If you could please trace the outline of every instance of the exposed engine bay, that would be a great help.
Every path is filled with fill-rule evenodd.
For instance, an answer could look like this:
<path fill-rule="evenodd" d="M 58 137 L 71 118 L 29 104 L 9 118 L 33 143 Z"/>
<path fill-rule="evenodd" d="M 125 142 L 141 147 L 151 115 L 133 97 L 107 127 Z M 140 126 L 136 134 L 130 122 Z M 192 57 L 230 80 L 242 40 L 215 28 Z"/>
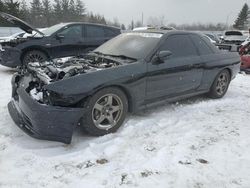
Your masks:
<path fill-rule="evenodd" d="M 89 73 L 97 71 L 122 65 L 123 63 L 101 56 L 89 55 L 85 55 L 87 56 L 81 58 L 77 57 L 70 58 L 67 60 L 59 60 L 49 61 L 41 63 L 38 62 L 30 63 L 27 66 L 26 73 L 31 74 L 32 76 L 29 86 L 26 90 L 30 95 L 34 99 L 39 102 L 45 104 L 49 104 L 62 106 L 63 102 L 62 101 L 58 103 L 56 102 L 59 97 L 54 95 L 53 93 L 48 94 L 48 92 L 42 87 L 44 86 L 57 81 L 65 79 L 82 74 Z M 50 100 L 53 99 L 53 102 Z"/>
<path fill-rule="evenodd" d="M 103 57 L 95 56 L 85 56 L 87 57 L 79 58 L 77 57 L 71 58 L 64 62 L 65 61 L 50 61 L 41 63 L 37 62 L 33 63 L 29 63 L 27 67 L 28 72 L 32 73 L 34 77 L 36 77 L 40 79 L 44 84 L 49 84 L 49 83 L 64 79 L 80 74 L 92 72 L 121 65 L 122 63 L 109 59 Z"/>

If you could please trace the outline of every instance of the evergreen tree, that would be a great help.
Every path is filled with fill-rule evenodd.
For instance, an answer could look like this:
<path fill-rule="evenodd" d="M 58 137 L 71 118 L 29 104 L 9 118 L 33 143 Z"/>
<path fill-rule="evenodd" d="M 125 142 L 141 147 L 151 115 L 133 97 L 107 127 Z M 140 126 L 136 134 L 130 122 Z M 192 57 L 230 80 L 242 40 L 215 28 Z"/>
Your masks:
<path fill-rule="evenodd" d="M 60 0 L 56 0 L 54 1 L 55 3 L 53 7 L 54 22 L 54 24 L 62 22 L 62 9 L 61 2 Z"/>
<path fill-rule="evenodd" d="M 239 29 L 241 30 L 246 28 L 247 23 L 246 23 L 247 21 L 249 8 L 247 4 L 248 3 L 245 3 L 238 16 L 238 17 L 235 22 L 233 26 L 235 29 Z"/>
<path fill-rule="evenodd" d="M 69 19 L 70 21 L 74 21 L 74 20 L 77 16 L 75 12 L 76 8 L 75 1 L 74 0 L 70 0 L 69 5 L 69 12 L 70 18 Z M 77 19 L 76 21 L 78 21 Z"/>
<path fill-rule="evenodd" d="M 43 0 L 42 3 L 43 6 L 42 11 L 43 16 L 45 23 L 44 25 L 47 27 L 52 25 L 52 19 L 51 21 L 52 13 L 52 8 L 49 0 Z"/>
<path fill-rule="evenodd" d="M 101 19 L 101 24 L 107 25 L 105 24 L 107 24 L 106 20 L 104 16 L 102 16 Z"/>
<path fill-rule="evenodd" d="M 79 21 L 83 20 L 85 15 L 86 7 L 85 9 L 85 4 L 80 0 L 76 0 L 76 6 L 75 10 L 76 14 L 78 20 L 79 18 Z"/>
<path fill-rule="evenodd" d="M 44 23 L 43 16 L 43 8 L 41 3 L 40 0 L 33 0 L 31 3 L 30 15 L 32 19 L 31 18 L 32 25 L 34 25 L 36 27 L 43 27 L 43 21 Z"/>
<path fill-rule="evenodd" d="M 30 15 L 29 17 L 30 14 L 29 9 L 25 0 L 22 0 L 20 4 L 20 18 L 26 21 L 26 22 L 30 22 Z"/>
<path fill-rule="evenodd" d="M 126 30 L 126 28 L 124 24 L 121 24 L 121 30 Z"/>
<path fill-rule="evenodd" d="M 0 0 L 0 10 L 13 15 L 22 19 L 34 26 L 39 28 L 44 27 L 48 27 L 52 25 L 57 24 L 61 22 L 82 21 L 86 21 L 94 23 L 98 23 L 107 25 L 111 25 L 125 29 L 125 26 L 120 24 L 118 19 L 116 18 L 111 22 L 105 19 L 103 15 L 98 14 L 94 14 L 91 12 L 86 13 L 86 9 L 85 5 L 82 0 L 54 0 L 54 4 L 51 4 L 51 0 L 32 0 L 28 5 L 27 0 Z M 9 26 L 9 24 L 3 20 L 0 20 L 1 26 Z"/>
<path fill-rule="evenodd" d="M 132 20 L 130 25 L 128 25 L 128 29 L 131 30 L 135 29 L 134 28 L 134 21 Z"/>
<path fill-rule="evenodd" d="M 69 6 L 69 0 L 61 0 L 62 14 L 62 19 L 64 22 L 68 22 L 69 20 L 70 15 Z"/>
<path fill-rule="evenodd" d="M 5 6 L 3 2 L 0 0 L 0 11 L 4 11 L 5 10 Z"/>
<path fill-rule="evenodd" d="M 4 8 L 4 12 L 8 13 L 14 16 L 19 17 L 20 12 L 19 5 L 20 7 L 20 3 L 18 1 L 10 0 L 6 0 L 5 3 Z"/>

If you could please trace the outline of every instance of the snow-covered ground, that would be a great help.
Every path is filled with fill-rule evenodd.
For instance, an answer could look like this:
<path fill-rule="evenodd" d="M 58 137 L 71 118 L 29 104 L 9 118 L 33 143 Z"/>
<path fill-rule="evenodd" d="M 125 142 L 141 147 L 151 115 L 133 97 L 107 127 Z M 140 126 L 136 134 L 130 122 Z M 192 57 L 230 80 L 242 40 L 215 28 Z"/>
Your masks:
<path fill-rule="evenodd" d="M 31 138 L 14 125 L 8 113 L 6 105 L 10 99 L 11 88 L 10 81 L 13 71 L 0 66 L 0 187 L 23 187 L 27 188 L 46 187 L 74 187 L 95 188 L 140 187 L 144 188 L 159 187 L 166 188 L 170 187 L 177 188 L 250 188 L 250 75 L 240 75 L 233 81 L 226 96 L 219 100 L 213 100 L 202 97 L 198 97 L 176 103 L 167 104 L 140 114 L 128 117 L 126 122 L 117 133 L 97 138 L 84 135 L 80 130 L 76 130 L 71 146 L 55 142 L 42 141 Z"/>

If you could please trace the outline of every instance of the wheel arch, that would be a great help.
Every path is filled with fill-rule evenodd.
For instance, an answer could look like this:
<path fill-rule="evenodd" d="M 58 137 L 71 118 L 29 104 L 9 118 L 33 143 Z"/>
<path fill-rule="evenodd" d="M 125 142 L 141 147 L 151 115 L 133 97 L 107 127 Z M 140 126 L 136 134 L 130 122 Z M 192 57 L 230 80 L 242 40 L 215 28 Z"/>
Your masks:
<path fill-rule="evenodd" d="M 22 51 L 20 58 L 21 62 L 22 62 L 24 57 L 27 52 L 35 50 L 43 52 L 48 58 L 50 57 L 48 51 L 45 49 L 39 46 L 29 46 L 31 47 L 24 48 Z"/>
<path fill-rule="evenodd" d="M 128 112 L 134 112 L 134 103 L 133 98 L 131 94 L 128 89 L 123 86 L 115 84 L 113 85 L 108 85 L 101 87 L 100 87 L 97 89 L 93 90 L 93 92 L 91 92 L 88 96 L 84 97 L 81 101 L 85 101 L 87 100 L 96 93 L 101 90 L 107 88 L 116 88 L 122 91 L 125 95 L 127 99 L 128 103 Z"/>
<path fill-rule="evenodd" d="M 231 69 L 227 67 L 228 68 L 226 68 L 221 71 L 226 70 L 229 72 L 230 78 L 231 80 L 232 78 L 232 74 L 233 74 Z"/>

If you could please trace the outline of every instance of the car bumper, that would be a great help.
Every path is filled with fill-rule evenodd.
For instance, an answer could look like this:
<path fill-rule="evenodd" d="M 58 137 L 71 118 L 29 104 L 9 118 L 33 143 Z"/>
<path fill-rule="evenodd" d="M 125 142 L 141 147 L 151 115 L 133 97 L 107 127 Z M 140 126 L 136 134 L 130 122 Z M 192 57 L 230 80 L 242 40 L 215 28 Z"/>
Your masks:
<path fill-rule="evenodd" d="M 242 68 L 242 66 L 240 70 L 246 72 L 244 73 L 250 74 L 250 68 Z"/>
<path fill-rule="evenodd" d="M 12 118 L 16 125 L 29 135 L 35 138 L 46 140 L 62 142 L 68 144 L 71 142 L 73 131 L 82 116 L 83 110 L 82 108 L 76 108 L 58 107 L 41 104 L 33 99 L 23 88 L 16 89 L 17 95 L 9 102 L 8 107 L 9 112 Z"/>
<path fill-rule="evenodd" d="M 21 51 L 19 49 L 12 47 L 6 47 L 0 51 L 0 64 L 1 64 L 8 67 L 14 68 L 21 65 L 21 59 L 20 61 Z"/>

